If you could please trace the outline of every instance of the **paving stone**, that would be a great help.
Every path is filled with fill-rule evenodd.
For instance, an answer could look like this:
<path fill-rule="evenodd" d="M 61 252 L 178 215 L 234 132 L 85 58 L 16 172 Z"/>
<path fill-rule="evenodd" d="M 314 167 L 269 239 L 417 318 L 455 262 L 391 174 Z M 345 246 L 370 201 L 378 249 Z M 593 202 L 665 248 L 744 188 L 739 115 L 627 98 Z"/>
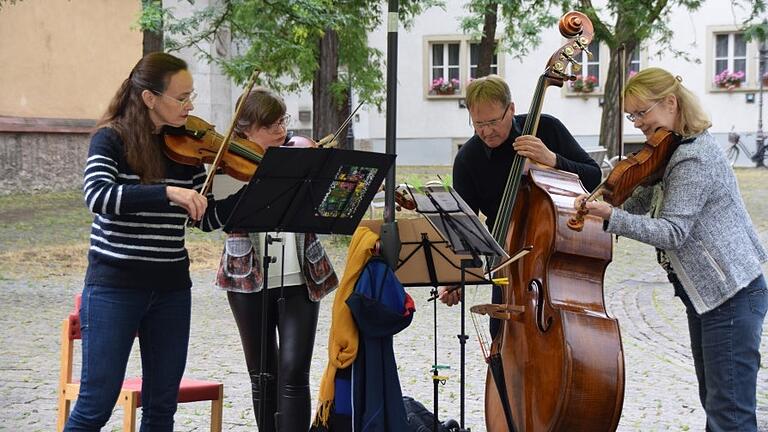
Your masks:
<path fill-rule="evenodd" d="M 687 325 L 682 305 L 654 260 L 653 248 L 622 238 L 615 246 L 614 261 L 608 268 L 605 287 L 605 299 L 608 312 L 619 320 L 625 357 L 626 383 L 623 411 L 618 431 L 703 431 L 705 414 L 699 404 L 696 378 L 690 354 Z M 81 288 L 81 280 L 72 277 L 53 282 L 0 280 L 0 431 L 53 431 L 56 418 L 56 398 L 59 367 L 59 331 L 61 321 L 72 308 L 72 298 Z M 194 273 L 192 324 L 187 370 L 188 377 L 219 380 L 225 383 L 224 431 L 256 431 L 248 378 L 238 334 L 224 293 L 212 287 L 213 271 Z M 431 410 L 433 405 L 433 387 L 430 370 L 434 362 L 433 305 L 427 301 L 429 288 L 408 288 L 416 303 L 417 311 L 412 325 L 395 337 L 395 349 L 403 393 L 420 401 Z M 457 337 L 460 326 L 460 308 L 437 307 L 438 335 L 438 363 L 450 365 L 448 382 L 439 386 L 439 411 L 441 418 L 459 418 L 459 368 L 460 348 Z M 476 341 L 472 321 L 466 321 L 468 335 L 466 373 L 466 424 L 474 431 L 484 431 L 484 394 L 486 367 Z M 322 302 L 310 375 L 313 402 L 325 362 L 332 296 Z M 179 405 L 176 428 L 180 431 L 208 431 L 209 403 Z M 765 366 L 760 371 L 758 389 L 758 413 L 761 429 L 768 432 L 768 375 Z M 469 287 L 467 294 L 469 304 L 489 302 L 488 287 Z M 135 343 L 128 369 L 130 375 L 140 374 L 138 347 Z M 123 412 L 117 408 L 105 430 L 120 430 Z M 768 333 L 764 331 L 761 351 L 764 359 L 768 357 Z M 80 353 L 77 349 L 75 355 L 78 365 Z M 760 232 L 764 241 L 768 240 L 766 233 Z"/>

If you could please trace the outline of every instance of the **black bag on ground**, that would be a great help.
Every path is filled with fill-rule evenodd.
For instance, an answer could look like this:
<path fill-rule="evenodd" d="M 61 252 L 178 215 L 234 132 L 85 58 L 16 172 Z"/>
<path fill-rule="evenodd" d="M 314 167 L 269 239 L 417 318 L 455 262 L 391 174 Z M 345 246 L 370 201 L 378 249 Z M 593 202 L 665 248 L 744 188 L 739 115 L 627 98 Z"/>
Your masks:
<path fill-rule="evenodd" d="M 433 430 L 434 422 L 433 415 L 423 404 L 408 396 L 403 396 L 403 402 L 405 407 L 409 428 L 409 432 L 455 432 L 459 430 L 459 424 L 454 420 L 450 420 L 443 422 L 438 421 L 438 431 Z"/>

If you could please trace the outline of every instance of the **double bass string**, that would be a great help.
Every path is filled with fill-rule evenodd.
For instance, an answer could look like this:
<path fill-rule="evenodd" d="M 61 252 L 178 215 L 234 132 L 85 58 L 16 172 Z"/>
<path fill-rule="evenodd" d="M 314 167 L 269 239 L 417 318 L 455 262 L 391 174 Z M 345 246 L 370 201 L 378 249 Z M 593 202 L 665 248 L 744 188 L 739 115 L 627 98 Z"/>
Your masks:
<path fill-rule="evenodd" d="M 500 207 L 494 224 L 493 235 L 496 240 L 501 244 L 506 240 L 508 225 L 501 221 L 508 221 L 511 216 L 521 180 L 522 172 L 525 162 L 525 158 L 515 153 L 514 161 L 507 180 L 505 189 Z M 535 112 L 528 113 L 522 135 L 535 134 L 538 123 L 534 118 L 538 118 L 541 108 L 542 97 L 545 75 L 539 77 L 539 80 L 532 105 L 535 107 Z"/>

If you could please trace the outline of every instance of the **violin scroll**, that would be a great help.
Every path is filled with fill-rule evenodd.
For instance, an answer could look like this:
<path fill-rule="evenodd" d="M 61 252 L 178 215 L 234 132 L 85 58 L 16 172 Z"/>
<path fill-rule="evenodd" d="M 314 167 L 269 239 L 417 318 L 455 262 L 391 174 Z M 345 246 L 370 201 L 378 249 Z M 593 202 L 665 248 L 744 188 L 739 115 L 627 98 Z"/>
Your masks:
<path fill-rule="evenodd" d="M 414 210 L 417 208 L 416 203 L 406 185 L 401 184 L 396 187 L 394 192 L 395 200 L 399 207 L 403 208 L 407 210 Z"/>

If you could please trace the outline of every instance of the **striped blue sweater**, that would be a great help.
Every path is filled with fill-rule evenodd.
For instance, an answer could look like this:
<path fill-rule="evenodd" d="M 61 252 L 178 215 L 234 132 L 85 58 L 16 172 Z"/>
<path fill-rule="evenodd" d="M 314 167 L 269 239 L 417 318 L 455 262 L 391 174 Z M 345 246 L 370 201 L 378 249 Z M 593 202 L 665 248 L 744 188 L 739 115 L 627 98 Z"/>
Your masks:
<path fill-rule="evenodd" d="M 112 128 L 102 128 L 93 135 L 85 168 L 83 189 L 86 204 L 94 216 L 90 239 L 89 262 L 84 283 L 98 284 L 126 288 L 164 290 L 187 289 L 191 286 L 188 254 L 185 247 L 186 211 L 166 198 L 166 185 L 201 190 L 206 174 L 203 168 L 178 164 L 168 159 L 166 166 L 166 178 L 155 184 L 140 184 L 139 177 L 128 166 L 120 136 Z M 239 192 L 221 201 L 210 201 L 199 227 L 204 231 L 211 231 L 223 225 L 239 197 Z"/>

